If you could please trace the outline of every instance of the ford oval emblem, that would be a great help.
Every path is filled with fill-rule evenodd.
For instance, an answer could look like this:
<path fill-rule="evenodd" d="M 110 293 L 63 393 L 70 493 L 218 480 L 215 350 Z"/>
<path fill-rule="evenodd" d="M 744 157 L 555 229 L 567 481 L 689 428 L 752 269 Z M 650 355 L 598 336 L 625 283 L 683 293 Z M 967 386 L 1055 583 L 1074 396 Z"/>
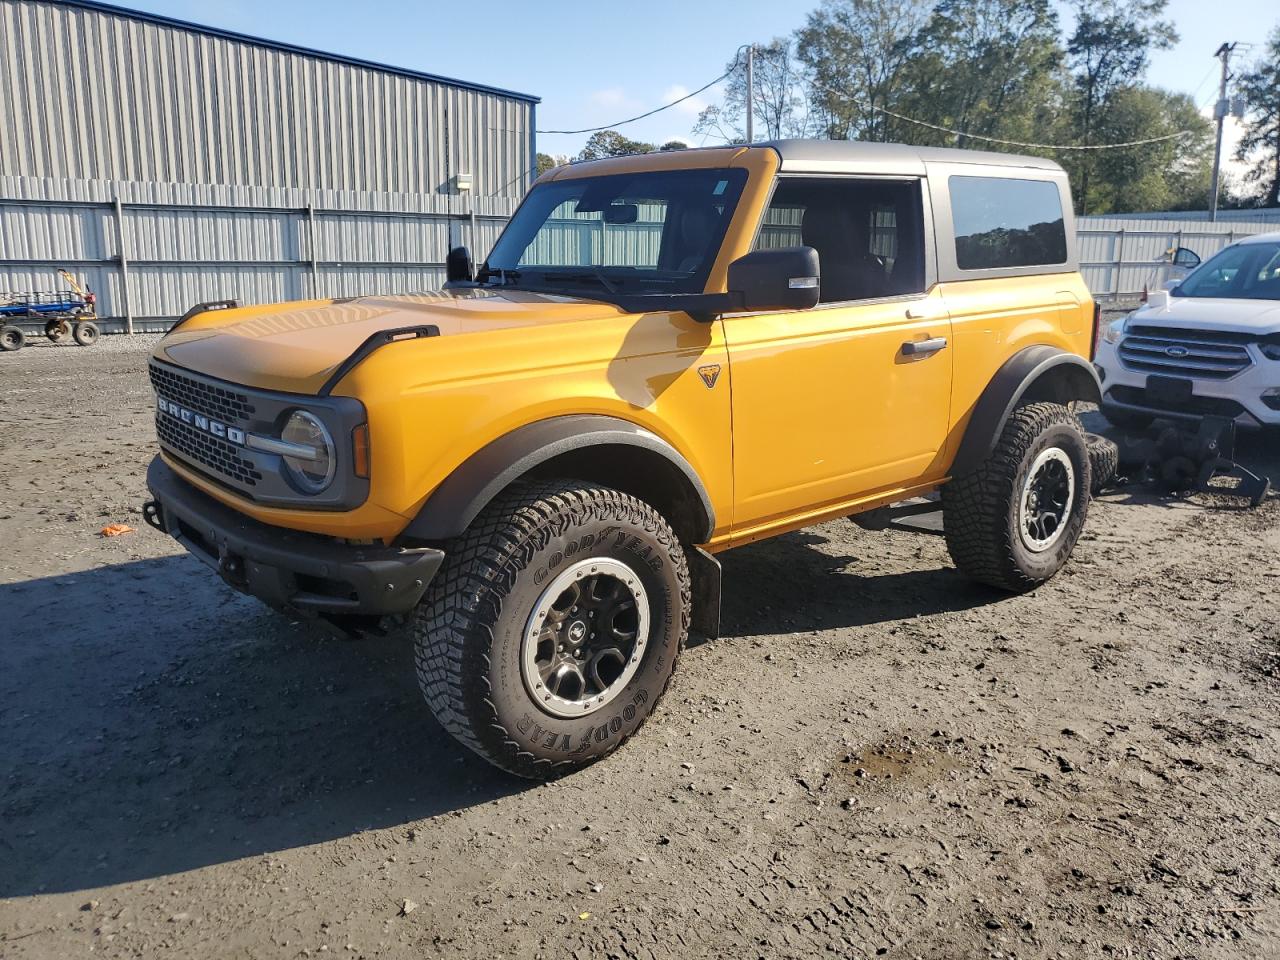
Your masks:
<path fill-rule="evenodd" d="M 1172 358 L 1184 358 L 1188 356 L 1189 352 L 1187 348 L 1180 346 L 1170 346 L 1165 349 L 1166 355 Z"/>

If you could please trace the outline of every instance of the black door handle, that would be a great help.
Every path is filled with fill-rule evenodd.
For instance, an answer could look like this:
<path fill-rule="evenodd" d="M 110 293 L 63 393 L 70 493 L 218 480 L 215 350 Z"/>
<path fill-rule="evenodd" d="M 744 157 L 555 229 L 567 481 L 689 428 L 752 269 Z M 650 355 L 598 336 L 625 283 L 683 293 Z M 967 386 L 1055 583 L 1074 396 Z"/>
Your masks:
<path fill-rule="evenodd" d="M 946 348 L 948 340 L 944 337 L 937 337 L 919 341 L 909 341 L 902 344 L 902 352 L 904 356 L 927 356 L 938 352 Z"/>

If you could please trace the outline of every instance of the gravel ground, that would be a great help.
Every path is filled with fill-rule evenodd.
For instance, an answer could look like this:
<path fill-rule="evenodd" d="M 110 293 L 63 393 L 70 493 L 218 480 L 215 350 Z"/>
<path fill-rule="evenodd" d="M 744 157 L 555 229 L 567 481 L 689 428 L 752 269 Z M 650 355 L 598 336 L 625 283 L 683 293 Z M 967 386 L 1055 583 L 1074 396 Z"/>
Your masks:
<path fill-rule="evenodd" d="M 1280 955 L 1280 497 L 1251 512 L 1233 503 L 1120 490 L 1097 501 L 1072 565 L 1037 594 L 1012 599 L 969 585 L 952 570 L 940 538 L 896 531 L 874 534 L 838 521 L 726 555 L 725 638 L 692 644 L 658 716 L 611 760 L 545 787 L 512 780 L 455 746 L 420 703 L 404 638 L 335 642 L 233 593 L 140 520 L 144 469 L 153 449 L 144 361 L 150 338 L 104 338 L 93 349 L 37 345 L 0 359 L 0 611 L 0 957 L 116 957 L 685 957 L 1259 957 Z M 1280 446 L 1272 436 L 1245 444 L 1242 459 L 1280 476 Z M 139 529 L 108 540 L 97 531 L 115 520 Z"/>

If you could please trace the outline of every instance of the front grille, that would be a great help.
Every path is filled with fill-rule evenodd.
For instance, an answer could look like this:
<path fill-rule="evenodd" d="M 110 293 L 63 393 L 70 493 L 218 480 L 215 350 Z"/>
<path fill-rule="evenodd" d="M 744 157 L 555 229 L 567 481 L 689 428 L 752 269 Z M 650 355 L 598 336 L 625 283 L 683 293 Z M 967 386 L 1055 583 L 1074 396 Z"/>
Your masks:
<path fill-rule="evenodd" d="M 1251 340 L 1250 335 L 1139 325 L 1131 326 L 1119 347 L 1119 356 L 1125 366 L 1136 371 L 1180 377 L 1219 380 L 1229 379 L 1247 369 L 1253 362 L 1245 344 Z"/>
<path fill-rule="evenodd" d="M 149 365 L 151 383 L 156 392 L 165 398 L 227 424 L 239 425 L 255 412 L 255 408 L 246 394 L 188 377 L 176 371 L 162 367 L 153 360 Z"/>
<path fill-rule="evenodd" d="M 229 479 L 250 487 L 255 486 L 263 477 L 253 463 L 240 456 L 237 447 L 170 416 L 161 413 L 156 419 L 157 433 L 161 443 L 195 465 L 202 465 L 219 479 Z"/>

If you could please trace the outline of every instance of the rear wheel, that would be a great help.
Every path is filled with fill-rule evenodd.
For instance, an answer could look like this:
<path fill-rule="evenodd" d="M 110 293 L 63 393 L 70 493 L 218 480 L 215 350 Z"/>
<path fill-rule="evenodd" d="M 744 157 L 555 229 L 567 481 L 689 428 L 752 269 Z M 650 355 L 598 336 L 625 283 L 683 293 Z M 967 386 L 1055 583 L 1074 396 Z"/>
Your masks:
<path fill-rule="evenodd" d="M 1087 433 L 1086 440 L 1090 458 L 1092 483 L 1091 494 L 1096 497 L 1115 481 L 1119 465 L 1119 448 L 1115 441 L 1099 434 Z"/>
<path fill-rule="evenodd" d="M 0 330 L 0 350 L 7 351 L 16 351 L 22 348 L 25 343 L 25 335 L 21 328 L 14 325 L 4 325 Z"/>
<path fill-rule="evenodd" d="M 667 687 L 690 621 L 690 580 L 684 553 L 672 529 L 653 507 L 618 491 L 578 481 L 562 480 L 518 485 L 495 500 L 449 548 L 447 559 L 415 616 L 415 654 L 420 688 L 437 719 L 450 734 L 494 764 L 520 776 L 544 778 L 582 766 L 611 753 L 639 728 Z"/>
<path fill-rule="evenodd" d="M 73 324 L 73 336 L 77 344 L 84 346 L 90 346 L 94 344 L 98 338 L 99 334 L 99 329 L 96 324 L 90 321 L 82 321 Z"/>
<path fill-rule="evenodd" d="M 1063 405 L 1044 402 L 1025 405 L 1015 410 L 1006 423 L 992 453 L 982 466 L 947 483 L 942 489 L 944 530 L 949 551 L 958 569 L 975 580 L 1015 592 L 1031 590 L 1053 577 L 1070 556 L 1086 520 L 1091 484 L 1091 465 L 1086 439 L 1078 419 Z"/>
<path fill-rule="evenodd" d="M 64 339 L 70 332 L 69 323 L 64 319 L 56 318 L 47 321 L 44 326 L 44 333 L 49 342 L 58 343 Z"/>

